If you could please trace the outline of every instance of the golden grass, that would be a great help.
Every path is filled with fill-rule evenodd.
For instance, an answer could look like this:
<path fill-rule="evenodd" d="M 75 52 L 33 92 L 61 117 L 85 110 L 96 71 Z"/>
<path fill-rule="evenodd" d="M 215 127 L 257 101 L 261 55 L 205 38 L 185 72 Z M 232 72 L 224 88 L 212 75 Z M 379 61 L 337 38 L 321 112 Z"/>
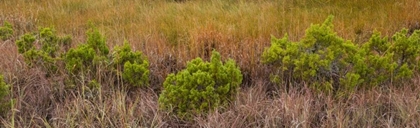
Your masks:
<path fill-rule="evenodd" d="M 168 0 L 72 0 L 2 0 L 0 4 L 0 25 L 4 20 L 14 24 L 15 34 L 12 39 L 4 42 L 0 41 L 0 71 L 13 86 L 14 91 L 12 95 L 17 101 L 9 117 L 0 118 L 1 124 L 7 127 L 163 127 L 415 127 L 420 125 L 419 87 L 408 88 L 376 89 L 358 92 L 347 99 L 335 99 L 329 96 L 314 94 L 308 89 L 286 92 L 282 90 L 272 91 L 272 85 L 268 82 L 270 67 L 261 64 L 260 57 L 265 47 L 269 47 L 271 34 L 278 37 L 288 33 L 291 40 L 299 40 L 304 34 L 306 29 L 313 23 L 320 23 L 329 15 L 334 15 L 335 31 L 345 39 L 349 39 L 357 43 L 364 43 L 375 28 L 385 35 L 389 36 L 405 27 L 411 29 L 420 29 L 420 2 L 416 0 L 355 0 L 351 1 L 333 0 L 324 1 L 316 0 L 297 0 L 293 1 L 281 0 L 187 0 L 183 2 L 174 2 Z M 142 51 L 149 58 L 151 74 L 151 89 L 129 91 L 115 87 L 111 83 L 107 83 L 98 91 L 92 96 L 80 95 L 73 91 L 66 89 L 63 82 L 65 78 L 47 79 L 40 70 L 27 68 L 13 43 L 20 35 L 38 29 L 37 27 L 53 27 L 61 34 L 71 34 L 76 44 L 85 40 L 85 33 L 89 21 L 97 25 L 106 36 L 109 46 L 121 45 L 125 39 L 132 43 L 133 49 Z M 229 108 L 222 108 L 205 116 L 198 116 L 189 122 L 181 121 L 169 114 L 158 110 L 157 97 L 167 74 L 181 70 L 187 61 L 200 56 L 207 60 L 212 49 L 218 50 L 224 59 L 229 58 L 235 59 L 244 74 L 244 85 L 236 101 Z M 414 78 L 414 84 L 419 84 L 419 78 Z"/>

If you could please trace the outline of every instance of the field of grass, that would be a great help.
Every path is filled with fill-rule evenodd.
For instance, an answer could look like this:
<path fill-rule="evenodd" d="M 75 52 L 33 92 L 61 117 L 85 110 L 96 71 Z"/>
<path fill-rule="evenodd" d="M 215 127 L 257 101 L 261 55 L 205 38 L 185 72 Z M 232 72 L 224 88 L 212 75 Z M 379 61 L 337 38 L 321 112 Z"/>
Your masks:
<path fill-rule="evenodd" d="M 261 55 L 265 48 L 270 46 L 271 36 L 280 37 L 287 33 L 291 40 L 299 40 L 305 34 L 305 30 L 312 24 L 322 23 L 329 15 L 334 15 L 334 28 L 338 35 L 359 44 L 366 42 L 375 29 L 387 37 L 404 28 L 411 30 L 420 29 L 420 2 L 416 0 L 355 0 L 351 1 L 331 0 L 297 0 L 293 1 L 281 0 L 188 0 L 181 2 L 170 0 L 65 0 L 2 0 L 0 4 L 0 26 L 5 20 L 13 24 L 15 32 L 10 40 L 0 41 L 0 72 L 13 87 L 10 96 L 15 99 L 15 104 L 8 114 L 0 119 L 1 125 L 8 127 L 416 127 L 420 126 L 420 85 L 419 77 L 413 78 L 411 83 L 415 86 L 380 88 L 359 91 L 345 99 L 336 99 L 331 96 L 315 93 L 310 89 L 305 88 L 301 89 L 279 90 L 269 80 L 271 67 L 261 64 Z M 101 81 L 102 86 L 98 94 L 88 98 L 78 94 L 64 85 L 64 77 L 46 78 L 40 69 L 27 67 L 14 42 L 24 33 L 36 31 L 40 27 L 53 27 L 60 35 L 69 34 L 73 37 L 74 46 L 85 41 L 89 22 L 95 24 L 106 37 L 109 47 L 120 45 L 127 39 L 135 50 L 142 51 L 150 62 L 150 88 L 127 90 L 106 82 L 116 78 L 105 78 Z M 239 96 L 229 107 L 214 111 L 209 114 L 195 117 L 190 121 L 183 121 L 172 115 L 158 109 L 158 96 L 161 91 L 163 82 L 168 74 L 183 69 L 187 61 L 199 57 L 208 60 L 212 49 L 219 51 L 224 59 L 231 58 L 235 60 L 242 71 L 244 78 Z"/>

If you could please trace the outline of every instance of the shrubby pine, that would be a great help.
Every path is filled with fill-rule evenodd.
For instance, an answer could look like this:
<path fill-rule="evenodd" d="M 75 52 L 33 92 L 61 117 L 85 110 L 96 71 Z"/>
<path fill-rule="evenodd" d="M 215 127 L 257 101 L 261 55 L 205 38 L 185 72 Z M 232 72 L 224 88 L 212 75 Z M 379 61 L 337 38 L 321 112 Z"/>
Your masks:
<path fill-rule="evenodd" d="M 68 73 L 75 78 L 83 76 L 92 76 L 96 75 L 99 71 L 110 74 L 117 75 L 122 77 L 124 82 L 134 87 L 139 87 L 148 85 L 149 79 L 149 63 L 140 51 L 132 52 L 130 45 L 126 40 L 122 46 L 117 46 L 111 55 L 110 51 L 106 43 L 106 39 L 97 29 L 93 27 L 87 33 L 87 39 L 86 43 L 80 45 L 75 48 L 70 49 L 65 55 L 64 60 Z"/>
<path fill-rule="evenodd" d="M 9 109 L 10 105 L 10 100 L 5 98 L 9 95 L 10 91 L 10 85 L 6 84 L 4 80 L 3 75 L 0 75 L 0 114 L 4 114 Z"/>
<path fill-rule="evenodd" d="M 113 58 L 114 60 L 115 66 L 118 70 L 122 71 L 122 76 L 124 81 L 131 85 L 136 86 L 144 86 L 148 85 L 149 79 L 149 62 L 148 62 L 146 57 L 144 57 L 142 53 L 138 51 L 134 52 L 132 51 L 130 46 L 128 42 L 126 40 L 123 45 L 124 46 L 116 47 L 114 50 L 114 54 Z"/>
<path fill-rule="evenodd" d="M 374 86 L 388 83 L 393 82 L 400 82 L 405 79 L 412 77 L 415 72 L 418 72 L 418 68 L 419 64 L 417 59 L 420 55 L 420 34 L 419 36 L 420 31 L 416 31 L 409 37 L 405 28 L 403 30 L 394 34 L 390 42 L 387 37 L 381 38 L 381 34 L 379 32 L 375 31 L 369 41 L 363 44 L 359 50 L 358 55 L 359 56 L 354 66 L 355 70 L 361 77 L 370 79 L 364 79 L 366 85 Z"/>
<path fill-rule="evenodd" d="M 285 84 L 304 83 L 308 84 L 315 89 L 319 91 L 328 92 L 338 89 L 340 84 L 350 84 L 347 86 L 354 86 L 354 84 L 359 82 L 342 83 L 339 79 L 353 79 L 358 78 L 357 74 L 347 75 L 347 68 L 351 63 L 352 56 L 354 56 L 357 52 L 357 47 L 352 43 L 337 36 L 337 34 L 333 31 L 332 18 L 334 17 L 330 16 L 323 24 L 310 25 L 312 26 L 306 30 L 306 34 L 300 42 L 293 42 L 289 40 L 287 34 L 281 39 L 272 38 L 272 43 L 271 47 L 265 50 L 262 56 L 263 58 L 263 62 L 267 64 L 272 64 L 278 68 L 277 73 L 271 76 L 278 79 L 279 84 Z M 345 78 L 350 77 L 352 78 Z"/>
<path fill-rule="evenodd" d="M 70 47 L 71 43 L 71 37 L 67 35 L 62 37 L 57 36 L 54 29 L 48 28 L 42 28 L 40 31 L 39 38 L 40 36 L 41 50 L 44 51 L 48 56 L 55 57 L 59 57 L 64 54 L 65 51 Z"/>
<path fill-rule="evenodd" d="M 13 28 L 13 27 L 9 22 L 5 21 L 2 27 L 0 27 L 0 39 L 2 40 L 6 40 L 12 37 L 13 33 L 14 33 Z"/>
<path fill-rule="evenodd" d="M 70 46 L 71 40 L 71 36 L 66 36 L 60 37 L 55 34 L 55 30 L 50 28 L 41 28 L 38 33 L 33 34 L 29 33 L 26 34 L 16 41 L 17 48 L 19 53 L 23 54 L 26 63 L 31 67 L 35 66 L 39 67 L 45 71 L 49 75 L 53 74 L 57 72 L 58 68 L 56 63 L 64 53 L 65 51 L 63 48 Z M 39 44 L 35 44 L 36 41 Z"/>
<path fill-rule="evenodd" d="M 210 62 L 204 62 L 201 58 L 197 58 L 187 63 L 187 68 L 176 74 L 169 74 L 164 83 L 164 89 L 159 98 L 159 104 L 162 109 L 175 113 L 182 118 L 190 117 L 193 114 L 198 114 L 205 113 L 216 108 L 216 107 L 226 105 L 229 101 L 233 101 L 238 92 L 239 86 L 242 81 L 242 75 L 240 70 L 236 65 L 234 61 L 230 59 L 223 64 L 219 53 L 213 50 Z"/>
<path fill-rule="evenodd" d="M 128 42 L 124 42 L 123 46 L 115 48 L 115 52 L 111 55 L 104 36 L 100 34 L 97 28 L 93 27 L 87 31 L 87 42 L 79 45 L 75 48 L 70 48 L 71 44 L 71 40 L 70 36 L 65 36 L 61 37 L 56 35 L 54 29 L 48 28 L 41 28 L 38 32 L 26 34 L 16 41 L 19 53 L 23 55 L 26 63 L 31 67 L 39 67 L 48 74 L 46 76 L 56 75 L 59 71 L 60 67 L 65 67 L 61 75 L 65 75 L 71 77 L 64 82 L 70 86 L 76 84 L 87 84 L 92 80 L 99 79 L 98 72 L 109 76 L 118 75 L 122 77 L 126 83 L 135 87 L 140 86 L 148 85 L 149 71 L 149 63 L 140 51 L 133 52 Z"/>
<path fill-rule="evenodd" d="M 99 31 L 95 28 L 92 28 L 87 31 L 87 42 L 69 50 L 64 56 L 64 61 L 66 65 L 65 67 L 69 74 L 71 74 L 74 76 L 87 75 L 87 73 L 95 73 L 97 68 L 100 66 L 108 65 L 107 64 L 109 49 L 106 43 L 105 37 L 102 36 Z"/>
<path fill-rule="evenodd" d="M 18 48 L 18 52 L 22 54 L 30 50 L 34 47 L 34 43 L 36 39 L 34 35 L 30 34 L 25 34 L 25 35 L 20 38 L 20 39 L 16 41 L 16 44 Z"/>
<path fill-rule="evenodd" d="M 272 36 L 271 46 L 264 51 L 262 58 L 264 63 L 272 65 L 277 69 L 271 76 L 271 80 L 279 84 L 288 85 L 301 85 L 305 84 L 320 92 L 333 93 L 350 92 L 357 88 L 363 88 L 376 86 L 391 82 L 395 82 L 412 77 L 414 72 L 418 71 L 418 60 L 419 56 L 420 34 L 419 30 L 415 31 L 411 36 L 408 36 L 406 28 L 393 36 L 390 42 L 387 37 L 382 38 L 379 32 L 375 32 L 367 43 L 360 45 L 355 44 L 350 41 L 342 39 L 333 31 L 332 16 L 329 16 L 323 24 L 311 25 L 302 40 L 295 42 L 289 40 L 287 34 L 279 40 Z"/>
<path fill-rule="evenodd" d="M 66 54 L 64 58 L 64 60 L 66 64 L 66 68 L 69 73 L 77 74 L 78 73 L 83 70 L 87 70 L 92 67 L 93 60 L 95 56 L 95 50 L 94 50 L 86 45 L 82 45 L 74 49 L 70 49 Z"/>

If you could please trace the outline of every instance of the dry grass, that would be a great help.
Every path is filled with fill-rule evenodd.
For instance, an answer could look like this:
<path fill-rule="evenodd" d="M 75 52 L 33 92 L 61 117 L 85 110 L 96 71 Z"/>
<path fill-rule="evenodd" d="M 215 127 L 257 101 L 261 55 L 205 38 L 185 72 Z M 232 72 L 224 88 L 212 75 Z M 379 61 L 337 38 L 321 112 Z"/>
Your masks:
<path fill-rule="evenodd" d="M 279 37 L 288 32 L 291 40 L 297 40 L 302 37 L 311 23 L 320 23 L 329 15 L 334 15 L 335 31 L 344 38 L 352 40 L 357 43 L 364 43 L 375 28 L 387 37 L 403 28 L 420 29 L 420 2 L 416 0 L 379 0 L 375 1 L 357 0 L 350 1 L 332 0 L 327 1 L 311 0 L 260 0 L 256 1 L 246 0 L 187 0 L 183 2 L 168 2 L 172 0 L 58 0 L 54 1 L 40 0 L 2 0 L 0 4 L 0 25 L 4 20 L 12 23 L 16 32 L 11 40 L 0 42 L 0 72 L 4 74 L 5 78 L 13 87 L 12 97 L 16 100 L 14 107 L 7 116 L 0 118 L 2 125 L 6 127 L 416 127 L 420 126 L 420 86 L 419 77 L 413 79 L 412 86 L 408 87 L 366 90 L 359 91 L 344 100 L 325 95 L 315 94 L 309 89 L 276 90 L 268 81 L 271 68 L 260 63 L 260 57 L 265 47 L 269 46 L 271 35 Z M 88 90 L 83 93 L 66 88 L 63 77 L 46 78 L 40 69 L 31 69 L 27 67 L 13 42 L 22 34 L 36 30 L 40 26 L 53 26 L 58 32 L 72 35 L 75 43 L 84 42 L 88 21 L 94 22 L 105 35 L 109 46 L 121 45 L 125 39 L 132 43 L 133 49 L 142 51 L 149 58 L 151 74 L 151 88 L 128 90 L 106 81 L 113 81 L 118 78 L 109 78 L 101 82 L 102 86 L 99 90 Z M 158 110 L 157 100 L 164 80 L 167 74 L 183 69 L 187 61 L 197 57 L 208 59 L 211 49 L 217 49 L 225 59 L 230 58 L 236 60 L 244 75 L 244 81 L 241 92 L 231 106 L 219 109 L 207 115 L 198 116 L 190 121 L 182 121 L 170 114 Z"/>
<path fill-rule="evenodd" d="M 345 99 L 335 99 L 329 96 L 312 93 L 309 89 L 304 89 L 299 91 L 293 90 L 287 93 L 278 91 L 276 95 L 271 97 L 266 94 L 264 86 L 259 85 L 246 89 L 241 93 L 237 100 L 228 110 L 224 111 L 213 112 L 207 116 L 197 118 L 198 127 L 418 127 L 420 123 L 419 119 L 420 113 L 418 86 L 416 89 L 408 88 L 394 88 L 386 90 L 375 89 L 367 91 L 360 91 Z"/>

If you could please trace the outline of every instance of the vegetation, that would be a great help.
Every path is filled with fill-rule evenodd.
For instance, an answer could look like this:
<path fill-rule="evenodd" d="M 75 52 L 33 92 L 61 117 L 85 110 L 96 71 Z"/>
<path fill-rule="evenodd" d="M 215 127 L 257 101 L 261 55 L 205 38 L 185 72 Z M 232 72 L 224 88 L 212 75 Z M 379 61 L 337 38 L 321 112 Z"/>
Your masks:
<path fill-rule="evenodd" d="M 395 33 L 392 37 L 392 39 L 387 39 L 387 37 L 382 38 L 380 33 L 376 32 L 373 34 L 369 41 L 363 44 L 357 56 L 361 58 L 355 62 L 355 72 L 360 75 L 363 79 L 364 83 L 372 86 L 393 84 L 400 85 L 413 77 L 415 73 L 418 73 L 419 67 L 418 59 L 420 55 L 420 30 L 415 30 L 411 35 L 407 34 L 408 30 L 404 29 L 399 32 Z"/>
<path fill-rule="evenodd" d="M 77 48 L 71 49 L 65 54 L 64 60 L 66 64 L 66 68 L 68 72 L 77 76 L 81 73 L 94 72 L 93 74 L 95 74 L 95 69 L 99 68 L 97 66 L 105 65 L 107 64 L 102 64 L 104 60 L 106 60 L 109 52 L 109 48 L 106 44 L 105 38 L 101 35 L 97 29 L 93 28 L 91 28 L 87 33 L 88 38 L 86 43 L 84 44 L 79 45 Z M 92 71 L 89 70 L 94 70 Z"/>
<path fill-rule="evenodd" d="M 60 37 L 55 34 L 55 30 L 50 28 L 41 28 L 38 34 L 34 35 L 29 33 L 24 35 L 20 39 L 15 42 L 18 48 L 19 53 L 23 54 L 26 63 L 31 67 L 39 67 L 46 71 L 48 76 L 56 74 L 58 70 L 57 64 L 57 60 L 60 58 L 63 53 L 62 49 L 70 47 L 71 43 L 71 37 L 69 36 Z M 37 42 L 37 44 L 34 43 Z"/>
<path fill-rule="evenodd" d="M 318 90 L 325 92 L 331 92 L 343 88 L 353 87 L 360 83 L 359 75 L 348 71 L 351 66 L 352 58 L 357 54 L 357 48 L 354 44 L 339 37 L 333 32 L 332 17 L 331 15 L 322 25 L 312 25 L 306 32 L 306 34 L 300 42 L 293 42 L 289 41 L 287 35 L 281 39 L 272 38 L 272 45 L 270 48 L 266 49 L 262 56 L 265 63 L 274 63 L 278 69 L 277 73 L 272 76 L 273 81 L 277 81 L 281 85 L 288 85 L 301 82 L 302 84 L 306 83 Z"/>
<path fill-rule="evenodd" d="M 413 34 L 408 37 L 407 29 L 404 29 L 393 36 L 391 42 L 386 38 L 382 38 L 378 32 L 375 32 L 368 42 L 364 44 L 360 47 L 356 44 L 338 37 L 333 30 L 332 15 L 321 25 L 313 25 L 307 30 L 305 35 L 301 41 L 297 42 L 289 41 L 287 35 L 281 39 L 277 39 L 273 37 L 271 47 L 265 50 L 262 56 L 264 63 L 273 64 L 277 69 L 271 77 L 272 81 L 280 85 L 303 84 L 307 84 L 317 90 L 328 93 L 340 91 L 341 93 L 351 92 L 356 88 L 366 88 L 365 85 L 374 86 L 387 84 L 401 84 L 401 81 L 412 79 L 413 73 L 418 71 L 418 64 L 417 60 L 420 56 L 420 34 L 420 30 L 415 30 Z"/>
<path fill-rule="evenodd" d="M 224 64 L 223 64 L 219 53 L 213 50 L 210 62 L 205 62 L 200 58 L 195 59 L 187 63 L 186 69 L 181 71 L 175 75 L 170 73 L 163 84 L 164 88 L 159 97 L 159 106 L 165 110 L 172 111 L 182 118 L 191 117 L 191 114 L 197 114 L 206 113 L 214 109 L 219 106 L 226 106 L 229 102 L 234 100 L 238 92 L 240 84 L 242 83 L 242 75 L 240 69 L 238 68 L 233 60 L 229 60 Z"/>
<path fill-rule="evenodd" d="M 149 84 L 149 64 L 147 60 L 140 51 L 133 52 L 131 49 L 130 45 L 126 40 L 123 45 L 124 46 L 118 47 L 116 47 L 114 51 L 114 63 L 116 67 L 116 69 L 118 69 L 123 72 L 122 73 L 123 80 L 130 84 L 134 86 L 145 86 Z"/>
<path fill-rule="evenodd" d="M 64 61 L 66 64 L 66 68 L 69 73 L 75 78 L 82 79 L 87 76 L 94 76 L 101 72 L 107 72 L 112 74 L 112 71 L 116 71 L 116 75 L 122 76 L 124 82 L 129 84 L 135 87 L 138 86 L 145 86 L 149 84 L 149 68 L 148 70 L 149 64 L 146 58 L 139 51 L 133 52 L 128 42 L 124 42 L 124 45 L 120 47 L 116 47 L 113 55 L 109 55 L 109 49 L 106 43 L 105 37 L 99 33 L 99 31 L 95 28 L 90 28 L 87 33 L 88 38 L 86 44 L 79 45 L 77 48 L 71 49 L 65 54 Z"/>
<path fill-rule="evenodd" d="M 67 74 L 72 78 L 67 80 L 68 84 L 79 84 L 92 83 L 90 82 L 84 82 L 93 80 L 97 83 L 94 76 L 101 71 L 110 73 L 115 67 L 116 74 L 122 76 L 124 81 L 134 86 L 139 86 L 148 85 L 149 70 L 148 68 L 149 64 L 141 52 L 132 52 L 130 45 L 126 41 L 122 47 L 116 47 L 113 56 L 109 55 L 109 49 L 106 43 L 105 37 L 102 36 L 96 28 L 92 27 L 87 33 L 88 38 L 86 43 L 82 44 L 75 48 L 70 48 L 71 42 L 70 36 L 66 36 L 60 37 L 55 34 L 55 30 L 50 28 L 42 28 L 39 30 L 39 34 L 32 34 L 30 33 L 26 34 L 16 41 L 19 53 L 23 54 L 26 63 L 30 67 L 38 67 L 47 73 L 47 76 L 53 76 L 62 75 L 58 69 L 64 63 Z M 73 83 L 77 81 L 83 81 L 80 83 Z M 110 66 L 113 62 L 114 67 Z"/>
<path fill-rule="evenodd" d="M 7 39 L 0 39 L 0 71 L 7 76 L 5 80 L 11 92 L 2 99 L 6 102 L 13 98 L 10 108 L 3 108 L 4 112 L 0 119 L 0 127 L 416 127 L 420 126 L 419 90 L 418 35 L 420 27 L 420 3 L 416 0 L 341 1 L 297 0 L 293 1 L 277 0 L 130 0 L 123 1 L 107 0 L 63 0 L 49 1 L 5 0 L 0 2 L 0 31 L 9 33 Z M 212 50 L 220 51 L 220 57 L 232 58 L 235 62 L 235 69 L 240 69 L 242 81 L 232 98 L 209 99 L 208 107 L 199 108 L 205 101 L 198 101 L 196 106 L 188 105 L 188 109 L 183 112 L 175 103 L 196 102 L 191 97 L 189 101 L 177 100 L 171 105 L 163 105 L 161 100 L 164 93 L 169 95 L 167 78 L 173 80 L 170 86 L 179 85 L 177 76 L 189 71 L 188 66 L 199 62 L 194 58 L 202 58 L 201 65 L 211 65 Z M 208 79 L 210 72 L 197 73 Z M 330 15 L 334 15 L 334 19 L 324 19 Z M 52 26 L 49 28 L 38 28 L 41 26 Z M 226 64 L 220 60 L 221 66 Z M 215 85 L 221 84 L 214 80 Z"/>
<path fill-rule="evenodd" d="M 3 75 L 0 75 L 0 113 L 3 117 L 5 114 L 5 113 L 9 111 L 10 107 L 10 103 L 11 103 L 10 99 L 6 98 L 9 96 L 10 90 L 10 85 L 6 84 L 4 80 Z"/>
<path fill-rule="evenodd" d="M 12 37 L 14 31 L 13 30 L 13 26 L 8 22 L 4 22 L 2 27 L 0 27 L 0 39 L 2 40 L 6 40 L 10 38 L 11 37 Z"/>

